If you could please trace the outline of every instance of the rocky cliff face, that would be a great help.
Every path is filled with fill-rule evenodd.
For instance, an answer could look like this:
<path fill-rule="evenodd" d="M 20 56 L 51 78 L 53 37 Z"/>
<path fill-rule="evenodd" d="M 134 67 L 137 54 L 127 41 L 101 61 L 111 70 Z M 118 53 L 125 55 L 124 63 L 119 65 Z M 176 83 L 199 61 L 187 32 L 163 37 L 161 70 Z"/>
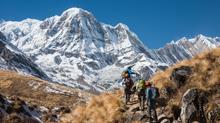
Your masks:
<path fill-rule="evenodd" d="M 201 51 L 219 46 L 219 38 L 210 38 L 200 35 L 192 39 L 188 39 L 184 38 L 176 42 L 171 43 L 162 48 L 153 50 L 146 48 L 139 39 L 136 34 L 129 30 L 129 28 L 125 25 L 120 23 L 115 26 L 111 26 L 100 22 L 89 12 L 85 10 L 77 8 L 72 8 L 65 11 L 59 16 L 50 17 L 42 21 L 31 19 L 27 19 L 20 22 L 15 22 L 9 21 L 0 23 L 0 29 L 6 36 L 7 41 L 11 43 L 17 47 L 32 59 L 52 80 L 72 87 L 77 87 L 83 89 L 100 91 L 110 89 L 115 86 L 118 86 L 118 81 L 120 81 L 120 74 L 126 66 L 135 65 L 133 68 L 137 71 L 143 74 L 143 78 L 149 78 L 156 70 L 164 70 L 168 66 L 181 60 L 190 58 Z"/>
<path fill-rule="evenodd" d="M 45 73 L 33 62 L 32 63 L 31 59 L 26 56 L 21 52 L 14 46 L 6 41 L 6 39 L 4 35 L 0 32 L 0 69 L 9 70 L 13 70 L 21 73 L 28 74 L 39 77 L 40 78 L 45 79 L 49 79 Z"/>

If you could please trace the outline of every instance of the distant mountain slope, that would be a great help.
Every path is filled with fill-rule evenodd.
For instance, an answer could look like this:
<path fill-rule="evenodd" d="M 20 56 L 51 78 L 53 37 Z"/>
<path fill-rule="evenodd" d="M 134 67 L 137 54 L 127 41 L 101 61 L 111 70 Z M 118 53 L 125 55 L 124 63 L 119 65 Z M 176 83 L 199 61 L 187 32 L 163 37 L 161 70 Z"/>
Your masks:
<path fill-rule="evenodd" d="M 144 46 L 135 33 L 134 33 L 125 25 L 120 23 L 115 26 L 111 26 L 100 22 L 89 12 L 85 10 L 77 8 L 72 8 L 65 11 L 59 16 L 53 16 L 42 21 L 31 19 L 27 19 L 20 22 L 6 21 L 0 23 L 0 29 L 6 36 L 7 40 L 13 44 L 26 54 L 31 57 L 34 62 L 54 81 L 70 86 L 93 91 L 100 91 L 110 89 L 115 86 L 117 87 L 120 80 L 120 74 L 126 66 L 135 65 L 134 69 L 142 73 L 144 78 L 148 78 L 158 70 L 164 70 L 168 66 L 181 60 L 190 58 L 194 55 L 204 50 L 213 48 L 219 46 L 219 38 L 209 38 L 201 35 L 189 40 L 183 39 L 177 42 L 168 44 L 163 48 L 152 50 Z"/>
<path fill-rule="evenodd" d="M 208 37 L 201 35 L 199 35 L 194 38 L 190 39 L 185 38 L 185 37 L 175 42 L 173 41 L 162 48 L 154 50 L 153 52 L 155 53 L 152 57 L 156 60 L 158 60 L 165 63 L 172 64 L 176 63 L 176 62 L 191 58 L 201 52 L 203 52 L 207 50 L 210 50 L 219 46 L 220 46 L 220 38 L 218 37 L 214 38 Z"/>
<path fill-rule="evenodd" d="M 11 43 L 7 42 L 5 37 L 0 31 L 0 69 L 9 70 L 13 70 L 24 74 L 28 74 L 39 77 L 40 78 L 49 80 L 49 79 L 45 73 L 33 62 L 32 62 L 30 58 L 29 58 L 21 52 L 14 46 Z"/>

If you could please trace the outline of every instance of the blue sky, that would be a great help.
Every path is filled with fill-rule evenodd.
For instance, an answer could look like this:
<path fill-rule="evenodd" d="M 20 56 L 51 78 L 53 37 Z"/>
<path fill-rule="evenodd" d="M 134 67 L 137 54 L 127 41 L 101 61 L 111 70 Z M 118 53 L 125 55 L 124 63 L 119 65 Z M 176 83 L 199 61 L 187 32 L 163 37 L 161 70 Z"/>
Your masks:
<path fill-rule="evenodd" d="M 93 13 L 94 16 L 100 21 L 108 24 L 115 25 L 120 22 L 121 22 L 129 26 L 130 29 L 137 34 L 144 44 L 150 48 L 157 48 L 161 47 L 172 40 L 176 40 L 184 36 L 189 38 L 195 36 L 199 34 L 203 34 L 211 37 L 220 36 L 220 0 L 0 0 L 0 19 L 9 20 L 15 20 L 19 21 L 28 18 L 33 18 L 42 20 L 48 17 L 61 14 L 65 10 L 72 7 L 79 7 L 87 10 Z"/>

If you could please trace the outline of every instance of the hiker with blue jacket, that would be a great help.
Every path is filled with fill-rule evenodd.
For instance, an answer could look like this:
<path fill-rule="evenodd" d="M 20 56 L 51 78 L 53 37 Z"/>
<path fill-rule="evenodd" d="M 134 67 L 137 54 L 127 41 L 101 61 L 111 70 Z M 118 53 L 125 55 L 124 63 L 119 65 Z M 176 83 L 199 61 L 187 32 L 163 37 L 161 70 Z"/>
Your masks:
<path fill-rule="evenodd" d="M 123 80 L 123 83 L 122 84 L 126 86 L 124 87 L 125 101 L 126 105 L 129 101 L 130 103 L 130 95 L 133 93 L 132 88 L 134 84 L 134 83 L 131 77 L 133 73 L 134 74 L 139 75 L 137 73 L 132 70 L 132 67 L 134 66 L 130 66 L 128 67 L 127 67 L 125 71 L 123 71 L 121 75 Z"/>
<path fill-rule="evenodd" d="M 145 89 L 146 98 L 148 106 L 148 110 L 150 121 L 150 123 L 152 123 L 152 119 L 153 120 L 156 122 L 158 122 L 156 108 L 156 98 L 160 97 L 159 96 L 159 93 L 158 88 L 154 87 L 153 88 L 151 82 L 147 81 L 146 84 L 146 91 Z M 153 118 L 151 114 L 153 113 Z"/>

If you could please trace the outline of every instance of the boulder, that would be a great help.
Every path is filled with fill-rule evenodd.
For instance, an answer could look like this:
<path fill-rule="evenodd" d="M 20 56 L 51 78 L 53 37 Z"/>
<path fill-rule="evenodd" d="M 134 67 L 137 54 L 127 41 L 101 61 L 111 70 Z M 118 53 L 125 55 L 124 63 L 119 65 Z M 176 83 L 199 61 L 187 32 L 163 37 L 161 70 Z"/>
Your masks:
<path fill-rule="evenodd" d="M 214 109 L 209 112 L 208 113 L 208 118 L 211 123 L 220 122 L 220 108 L 216 108 Z"/>
<path fill-rule="evenodd" d="M 168 119 L 165 119 L 160 122 L 161 123 L 170 123 L 172 122 Z"/>
<path fill-rule="evenodd" d="M 168 99 L 173 95 L 176 93 L 177 89 L 176 89 L 172 87 L 164 87 L 166 88 L 162 88 L 160 91 L 161 96 L 167 99 Z"/>
<path fill-rule="evenodd" d="M 173 115 L 173 119 L 176 120 L 178 120 L 180 116 L 181 110 L 181 108 L 179 106 L 175 105 L 174 104 L 171 108 L 171 111 Z"/>
<path fill-rule="evenodd" d="M 51 112 L 55 114 L 61 114 L 70 113 L 71 111 L 72 110 L 68 107 L 60 106 L 62 107 L 57 107 L 53 108 Z"/>
<path fill-rule="evenodd" d="M 183 85 L 184 85 L 189 76 L 192 72 L 191 67 L 187 66 L 182 66 L 178 68 L 176 68 L 173 70 L 171 75 L 170 78 L 175 84 L 177 87 L 178 88 L 179 88 Z"/>
<path fill-rule="evenodd" d="M 207 99 L 204 92 L 196 88 L 191 88 L 193 89 L 188 89 L 184 94 L 182 98 L 181 105 L 181 112 L 180 116 L 182 120 L 182 123 L 187 123 L 195 121 L 200 121 L 200 123 L 206 123 L 206 120 L 203 108 L 204 104 L 207 103 Z"/>
<path fill-rule="evenodd" d="M 171 123 L 172 122 L 171 119 L 164 114 L 160 115 L 158 117 L 158 122 L 161 123 Z"/>

